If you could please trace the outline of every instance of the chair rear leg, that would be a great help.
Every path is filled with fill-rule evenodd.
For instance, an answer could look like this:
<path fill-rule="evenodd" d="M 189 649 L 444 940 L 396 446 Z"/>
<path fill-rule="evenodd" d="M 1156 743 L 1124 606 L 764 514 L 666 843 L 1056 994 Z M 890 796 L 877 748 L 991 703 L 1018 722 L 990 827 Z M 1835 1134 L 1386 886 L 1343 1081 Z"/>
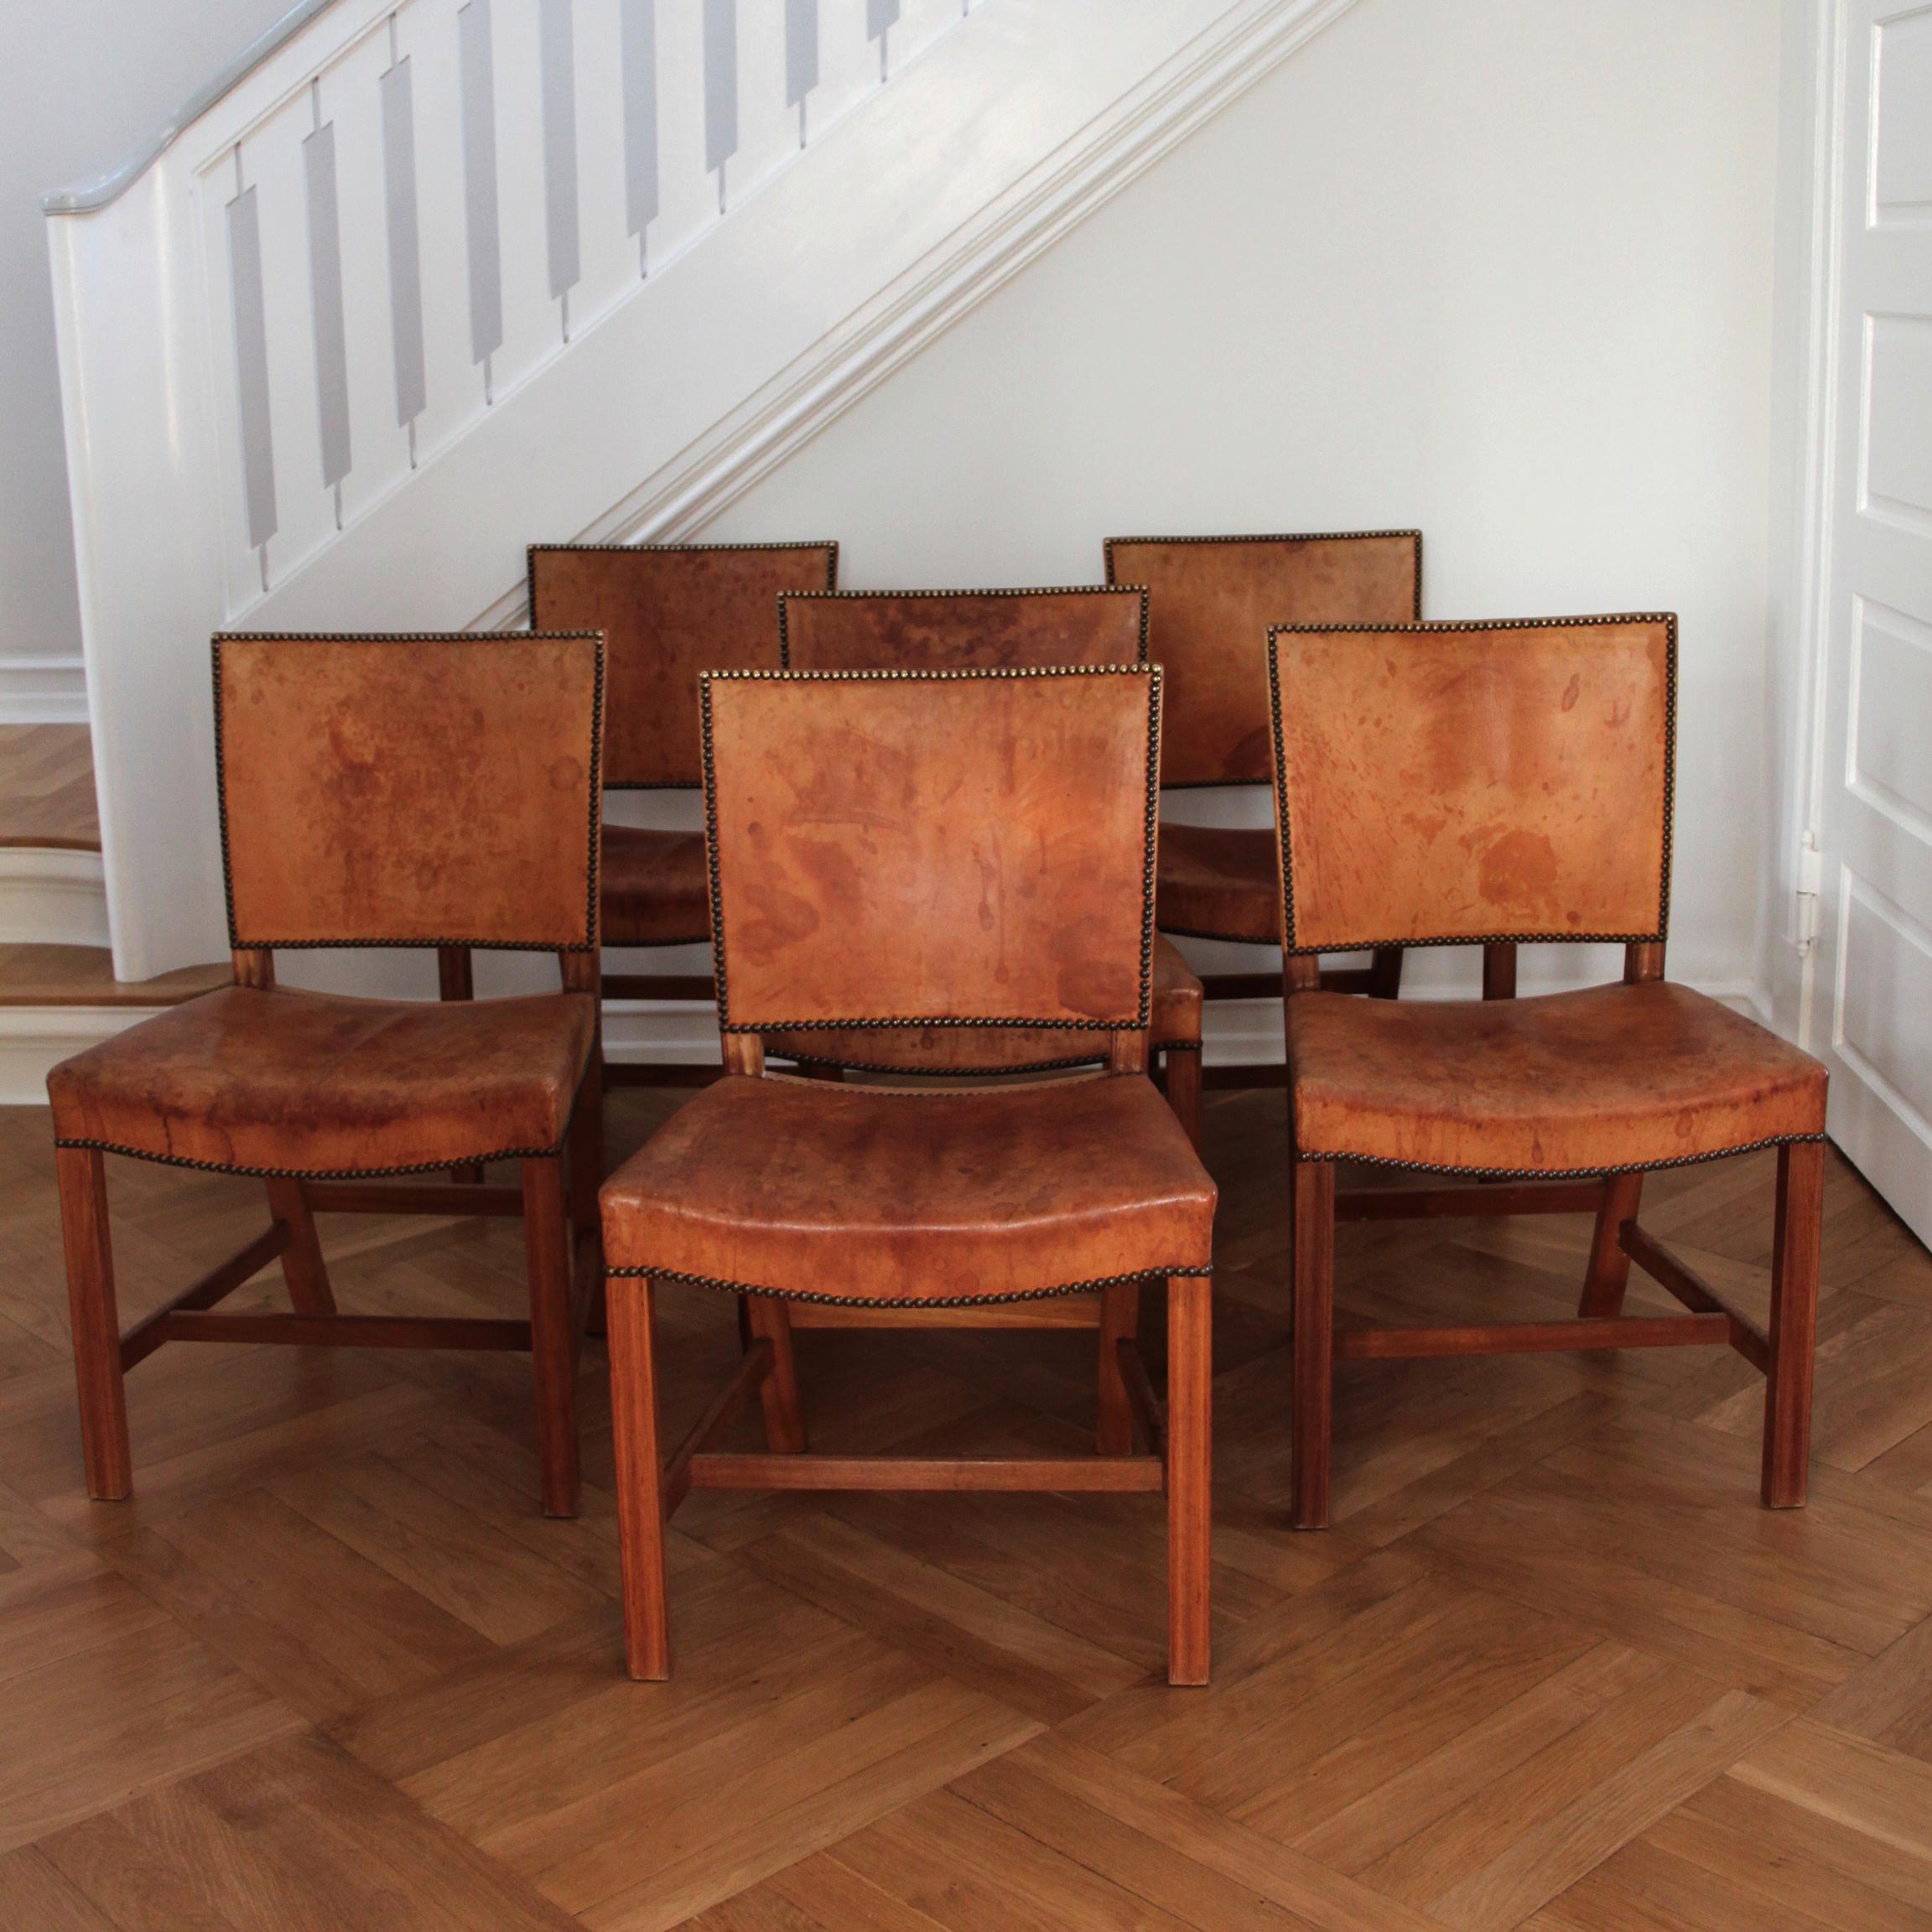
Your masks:
<path fill-rule="evenodd" d="M 1170 1044 L 1163 1049 L 1162 1058 L 1166 1098 L 1197 1153 L 1201 1150 L 1203 1123 L 1202 1052 L 1197 1046 L 1178 1046 Z"/>
<path fill-rule="evenodd" d="M 601 1265 L 601 1231 L 598 1195 L 603 1177 L 603 1090 L 600 1070 L 594 1064 L 580 1088 L 569 1126 L 567 1150 L 574 1264 L 585 1233 L 595 1236 L 598 1275 L 585 1306 L 584 1332 L 600 1336 L 605 1332 L 605 1283 Z"/>
<path fill-rule="evenodd" d="M 610 1364 L 626 1665 L 633 1680 L 662 1680 L 669 1676 L 665 1515 L 654 1350 L 654 1291 L 649 1279 L 625 1279 L 608 1287 Z"/>
<path fill-rule="evenodd" d="M 772 1370 L 761 1384 L 761 1397 L 768 1446 L 773 1453 L 801 1453 L 806 1447 L 795 1356 L 788 1311 L 782 1299 L 768 1295 L 749 1295 L 741 1299 L 753 1337 L 770 1341 L 773 1355 Z"/>
<path fill-rule="evenodd" d="M 1784 1145 L 1779 1148 L 1761 1486 L 1762 1502 L 1769 1509 L 1802 1507 L 1807 1495 L 1817 1294 L 1820 1258 L 1824 1146 L 1820 1141 Z"/>
<path fill-rule="evenodd" d="M 132 1491 L 131 1463 L 103 1159 L 99 1150 L 60 1147 L 56 1149 L 57 1176 L 72 1327 L 86 1484 L 90 1497 L 98 1500 L 124 1499 Z"/>
<path fill-rule="evenodd" d="M 1399 999 L 1405 950 L 1398 946 L 1375 948 L 1372 950 L 1368 991 L 1368 997 L 1386 1000 Z"/>
<path fill-rule="evenodd" d="M 1107 1286 L 1100 1291 L 1101 1317 L 1098 1331 L 1098 1378 L 1096 1450 L 1100 1455 L 1127 1455 L 1133 1448 L 1133 1410 L 1120 1362 L 1119 1343 L 1134 1338 L 1138 1330 L 1140 1284 L 1135 1281 Z"/>
<path fill-rule="evenodd" d="M 1329 1524 L 1332 1409 L 1334 1166 L 1328 1162 L 1303 1161 L 1291 1156 L 1293 1377 L 1291 1429 L 1292 1527 L 1301 1530 L 1323 1529 Z"/>
<path fill-rule="evenodd" d="M 1629 1276 L 1630 1261 L 1618 1241 L 1622 1224 L 1638 1217 L 1644 1176 L 1639 1173 L 1607 1176 L 1604 1197 L 1597 1215 L 1584 1285 L 1578 1310 L 1581 1317 L 1615 1317 L 1622 1313 Z"/>
<path fill-rule="evenodd" d="M 534 1389 L 537 1405 L 543 1508 L 546 1516 L 574 1517 L 579 1510 L 580 1473 L 574 1393 L 576 1337 L 571 1317 L 571 1235 L 566 1210 L 562 1157 L 552 1156 L 523 1160 L 522 1166 Z"/>
<path fill-rule="evenodd" d="M 282 1268 L 291 1302 L 297 1313 L 325 1317 L 337 1312 L 332 1289 L 319 1242 L 314 1216 L 299 1179 L 272 1177 L 264 1182 L 272 1218 L 288 1226 L 290 1241 L 282 1257 Z"/>
<path fill-rule="evenodd" d="M 1177 1275 L 1168 1279 L 1168 1330 L 1166 1486 L 1168 1503 L 1169 1682 L 1179 1685 L 1205 1685 L 1210 1675 L 1212 1333 L 1210 1278 Z"/>
<path fill-rule="evenodd" d="M 439 947 L 438 953 L 439 999 L 443 1001 L 470 1001 L 474 999 L 473 954 L 467 947 Z M 462 1164 L 449 1169 L 451 1181 L 461 1184 L 481 1184 L 486 1178 L 484 1167 L 479 1164 Z"/>

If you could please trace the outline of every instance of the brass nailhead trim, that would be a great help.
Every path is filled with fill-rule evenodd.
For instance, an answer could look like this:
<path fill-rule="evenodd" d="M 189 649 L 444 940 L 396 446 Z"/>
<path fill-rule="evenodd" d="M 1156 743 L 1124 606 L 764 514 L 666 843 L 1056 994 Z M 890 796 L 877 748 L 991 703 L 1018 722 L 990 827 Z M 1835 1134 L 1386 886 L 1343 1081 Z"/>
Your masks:
<path fill-rule="evenodd" d="M 1058 1297 L 1165 1276 L 1209 1277 L 1213 1272 L 1212 1265 L 1153 1268 L 1142 1271 L 1004 1294 L 938 1297 L 911 1296 L 896 1297 L 843 1296 L 775 1288 L 646 1266 L 607 1267 L 605 1274 L 610 1278 L 647 1278 L 685 1281 L 701 1286 L 737 1294 L 754 1294 L 782 1300 L 838 1306 L 953 1307 L 1023 1302 Z"/>
<path fill-rule="evenodd" d="M 939 670 L 729 670 L 703 673 L 699 684 L 706 813 L 707 857 L 712 910 L 714 970 L 720 1031 L 759 1034 L 934 1026 L 1029 1028 L 1057 1031 L 1145 1031 L 1150 1024 L 1162 673 L 1159 666 L 1098 665 L 957 668 Z M 1135 1020 L 963 1016 L 930 1015 L 856 1020 L 844 1018 L 735 1023 L 730 1019 L 719 861 L 711 687 L 714 682 L 938 682 L 1109 676 L 1141 676 L 1148 679 L 1150 719 L 1143 875 L 1143 917 L 1139 1011 Z"/>
<path fill-rule="evenodd" d="M 1283 951 L 1296 956 L 1390 948 L 1544 943 L 1664 944 L 1667 940 L 1673 848 L 1675 758 L 1677 699 L 1677 620 L 1673 613 L 1649 612 L 1499 620 L 1440 621 L 1408 625 L 1327 624 L 1270 626 L 1268 634 L 1268 660 L 1278 845 L 1283 904 Z M 1573 932 L 1506 932 L 1374 939 L 1310 947 L 1295 943 L 1291 828 L 1286 809 L 1285 745 L 1277 638 L 1287 634 L 1356 633 L 1414 636 L 1656 623 L 1666 626 L 1665 765 L 1659 916 L 1656 931 L 1636 933 Z"/>
<path fill-rule="evenodd" d="M 924 599 L 984 599 L 1078 595 L 1124 596 L 1138 590 L 1140 600 L 1137 663 L 1144 665 L 1148 662 L 1150 632 L 1150 593 L 1145 585 L 1115 585 L 1109 581 L 1107 584 L 947 589 L 880 590 L 839 590 L 828 588 L 825 592 L 781 592 L 778 597 L 781 668 L 791 669 L 787 608 L 788 602 L 849 601 L 868 600 L 896 601 Z"/>
<path fill-rule="evenodd" d="M 210 640 L 219 828 L 226 910 L 232 951 L 351 948 L 423 950 L 446 947 L 481 950 L 587 953 L 599 950 L 600 870 L 601 808 L 601 745 L 605 687 L 604 634 L 594 631 L 341 633 L 317 632 L 216 632 Z M 221 655 L 223 642 L 399 643 L 427 642 L 516 647 L 531 641 L 595 640 L 594 710 L 589 763 L 588 901 L 585 941 L 564 943 L 451 937 L 426 938 L 349 937 L 320 940 L 241 939 L 236 936 L 226 782 Z"/>
<path fill-rule="evenodd" d="M 1496 1168 L 1404 1161 L 1353 1152 L 1296 1149 L 1294 1159 L 1309 1162 L 1332 1163 L 1350 1162 L 1378 1168 L 1498 1179 L 1568 1179 L 1639 1173 L 1698 1164 L 1781 1145 L 1822 1142 L 1828 1138 L 1824 1131 L 1771 1136 L 1706 1152 L 1644 1162 L 1575 1168 Z"/>
<path fill-rule="evenodd" d="M 433 1161 L 375 1168 L 328 1169 L 268 1167 L 198 1160 L 178 1156 L 161 1154 L 103 1140 L 55 1137 L 58 1147 L 93 1150 L 153 1163 L 196 1171 L 252 1177 L 338 1181 L 389 1178 L 444 1171 L 455 1165 L 475 1165 L 500 1161 L 553 1158 L 562 1156 L 569 1143 L 569 1129 L 554 1145 L 546 1148 L 516 1148 L 473 1153 L 460 1153 Z M 460 1195 L 453 1187 L 452 1199 L 460 1202 Z"/>

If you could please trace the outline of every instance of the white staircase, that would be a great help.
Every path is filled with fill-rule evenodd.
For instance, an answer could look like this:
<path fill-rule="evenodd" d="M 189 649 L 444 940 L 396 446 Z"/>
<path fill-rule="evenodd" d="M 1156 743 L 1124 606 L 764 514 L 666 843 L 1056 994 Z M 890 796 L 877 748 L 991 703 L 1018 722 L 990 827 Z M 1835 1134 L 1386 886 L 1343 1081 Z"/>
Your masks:
<path fill-rule="evenodd" d="M 48 203 L 107 900 L 117 975 L 128 981 L 226 956 L 209 700 L 208 634 L 221 627 L 408 630 L 514 624 L 521 618 L 527 542 L 683 538 L 1349 4 L 1349 0 L 336 0 L 302 7 L 136 161 L 110 180 Z"/>

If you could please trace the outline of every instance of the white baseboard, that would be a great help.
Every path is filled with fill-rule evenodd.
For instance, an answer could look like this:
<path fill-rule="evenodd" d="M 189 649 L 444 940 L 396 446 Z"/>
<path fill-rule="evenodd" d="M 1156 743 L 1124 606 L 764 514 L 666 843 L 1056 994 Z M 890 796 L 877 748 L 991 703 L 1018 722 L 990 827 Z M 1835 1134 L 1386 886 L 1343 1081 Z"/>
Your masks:
<path fill-rule="evenodd" d="M 110 943 L 101 855 L 97 851 L 37 847 L 0 847 L 0 943 L 53 944 L 106 948 Z"/>
<path fill-rule="evenodd" d="M 87 724 L 88 717 L 83 660 L 80 656 L 0 656 L 0 724 Z"/>

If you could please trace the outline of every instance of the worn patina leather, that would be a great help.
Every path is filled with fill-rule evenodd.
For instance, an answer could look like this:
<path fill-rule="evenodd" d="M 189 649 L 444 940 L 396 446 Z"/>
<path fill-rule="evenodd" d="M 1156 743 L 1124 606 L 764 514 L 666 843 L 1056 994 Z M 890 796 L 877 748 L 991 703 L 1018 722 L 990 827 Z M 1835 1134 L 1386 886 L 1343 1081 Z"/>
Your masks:
<path fill-rule="evenodd" d="M 793 669 L 918 668 L 929 669 L 1145 662 L 1148 603 L 1145 590 L 1093 586 L 1062 589 L 927 592 L 853 592 L 788 595 L 781 599 L 781 630 L 786 664 Z"/>
<path fill-rule="evenodd" d="M 1280 936 L 1280 899 L 1275 834 L 1270 829 L 1193 826 L 1164 818 L 1161 826 L 1157 917 L 1165 930 L 1225 939 L 1278 944 Z"/>
<path fill-rule="evenodd" d="M 1145 919 L 1156 767 L 1149 738 L 1156 677 L 1143 668 L 1097 667 L 1060 673 L 864 673 L 707 678 L 715 784 L 709 798 L 722 921 L 715 942 L 725 1023 L 766 1031 L 807 1022 L 998 1021 L 1095 1029 L 1144 1027 L 1150 996 L 1150 932 Z"/>
<path fill-rule="evenodd" d="M 536 948 L 588 948 L 595 936 L 589 841 L 599 819 L 598 651 L 596 637 L 486 635 L 451 637 L 221 637 L 215 647 L 221 812 L 232 945 L 469 943 Z"/>
<path fill-rule="evenodd" d="M 797 544 L 657 546 L 532 546 L 527 557 L 533 627 L 597 630 L 606 638 L 608 732 L 605 782 L 613 787 L 695 787 L 701 783 L 697 677 L 704 669 L 778 667 L 777 596 L 786 591 L 832 589 L 836 583 L 837 544 L 828 542 Z"/>
<path fill-rule="evenodd" d="M 1426 626 L 1373 631 L 1288 630 L 1275 637 L 1291 949 L 1304 952 L 1422 939 L 1663 937 L 1668 879 L 1674 622 L 1664 615 L 1579 622 Z"/>
<path fill-rule="evenodd" d="M 605 1187 L 602 1195 L 607 1259 L 615 1270 L 666 1272 L 784 1293 L 847 1301 L 922 1301 L 1011 1298 L 1109 1278 L 1197 1270 L 1209 1266 L 1215 1192 L 1171 1110 L 1142 1076 L 1100 1077 L 921 1093 L 734 1076 L 696 1094 Z"/>
<path fill-rule="evenodd" d="M 700 941 L 709 938 L 710 920 L 704 835 L 700 834 L 605 824 L 602 837 L 601 902 L 604 944 L 607 947 L 650 946 Z"/>
<path fill-rule="evenodd" d="M 1362 1000 L 1326 992 L 1296 993 L 1286 1003 L 1297 1147 L 1306 1155 L 1358 1158 L 1441 1169 L 1545 1175 L 1661 1166 L 1824 1132 L 1826 1071 L 1818 1062 L 1711 998 L 1679 984 L 1658 981 L 1489 1003 Z"/>
<path fill-rule="evenodd" d="M 596 1012 L 589 995 L 566 994 L 451 1004 L 381 1000 L 235 986 L 171 1008 L 58 1066 L 48 1077 L 56 1140 L 164 1161 L 247 1171 L 319 1176 L 378 1174 L 558 1150 L 595 1039 Z"/>
<path fill-rule="evenodd" d="M 1158 679 L 1147 669 L 709 678 L 706 681 L 722 1018 L 727 1028 L 768 1031 L 786 1018 L 824 1022 L 797 1033 L 839 1040 L 919 1039 L 935 1021 L 979 1021 L 974 1036 L 1023 1027 L 1053 1060 L 1088 1054 L 1114 1033 L 1133 1044 L 1151 999 L 1150 850 L 1157 774 Z M 602 1190 L 607 1258 L 613 1268 L 840 1301 L 927 1302 L 1024 1298 L 1119 1277 L 1207 1270 L 1215 1192 L 1175 1116 L 1141 1072 L 1121 1072 L 1020 1084 L 911 1093 L 732 1073 L 688 1103 Z"/>
<path fill-rule="evenodd" d="M 901 1072 L 992 1072 L 1077 1064 L 1107 1057 L 1106 1035 L 1076 1036 L 1060 1029 L 917 1026 L 777 1032 L 765 1035 L 766 1049 L 772 1055 L 803 1062 Z M 1154 942 L 1152 1010 L 1149 1031 L 1150 1048 L 1198 1046 L 1202 1036 L 1202 984 L 1171 941 L 1156 932 Z"/>
<path fill-rule="evenodd" d="M 1167 679 L 1163 753 L 1164 782 L 1170 785 L 1223 785 L 1271 782 L 1265 641 L 1269 627 L 1289 624 L 1411 621 L 1420 615 L 1420 533 L 1399 532 L 1281 537 L 1112 538 L 1105 545 L 1108 582 L 1147 586 L 1150 593 L 1150 660 L 1163 666 Z"/>
<path fill-rule="evenodd" d="M 1147 597 L 1139 588 L 1090 586 L 1047 589 L 789 594 L 781 599 L 781 626 L 788 664 L 796 669 L 937 669 L 1140 662 L 1145 656 Z M 1106 1054 L 1104 1041 L 1090 1054 L 1064 1036 L 1024 1029 L 925 1028 L 878 1032 L 767 1036 L 767 1051 L 784 1057 L 827 1064 L 902 1071 L 988 1071 L 1046 1066 Z M 1150 1044 L 1199 1046 L 1201 983 L 1171 943 L 1156 937 Z M 1273 870 L 1273 839 L 1268 836 L 1268 860 Z"/>

